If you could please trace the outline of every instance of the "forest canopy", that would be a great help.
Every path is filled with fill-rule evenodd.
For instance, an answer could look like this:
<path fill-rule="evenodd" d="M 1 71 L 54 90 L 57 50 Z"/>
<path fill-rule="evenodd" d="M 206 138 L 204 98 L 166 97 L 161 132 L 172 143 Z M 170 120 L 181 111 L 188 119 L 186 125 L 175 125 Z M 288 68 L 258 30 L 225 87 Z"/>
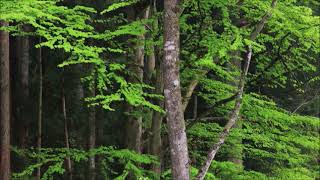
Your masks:
<path fill-rule="evenodd" d="M 196 180 L 285 179 L 320 179 L 320 25 L 320 3 L 315 0 L 116 0 L 109 1 L 101 0 L 92 1 L 77 0 L 0 0 L 0 179 L 69 179 L 155 179 Z"/>

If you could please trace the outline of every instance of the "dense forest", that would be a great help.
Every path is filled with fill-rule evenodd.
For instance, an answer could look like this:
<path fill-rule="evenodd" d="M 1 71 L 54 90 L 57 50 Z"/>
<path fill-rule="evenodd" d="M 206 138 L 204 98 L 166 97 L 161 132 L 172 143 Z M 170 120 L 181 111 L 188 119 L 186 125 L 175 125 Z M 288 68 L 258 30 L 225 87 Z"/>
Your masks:
<path fill-rule="evenodd" d="M 320 180 L 320 7 L 319 1 L 315 0 L 97 0 L 93 1 L 79 0 L 0 0 L 0 7 L 0 151 L 0 180 L 19 179 L 40 179 L 44 180 L 55 179 L 80 180 L 121 179 L 228 180 Z"/>

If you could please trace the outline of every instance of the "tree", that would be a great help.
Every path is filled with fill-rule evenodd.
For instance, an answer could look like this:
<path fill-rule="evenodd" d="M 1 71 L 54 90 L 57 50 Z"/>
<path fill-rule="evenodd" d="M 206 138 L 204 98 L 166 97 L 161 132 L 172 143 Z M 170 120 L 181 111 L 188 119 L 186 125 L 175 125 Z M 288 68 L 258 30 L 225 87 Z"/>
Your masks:
<path fill-rule="evenodd" d="M 16 99 L 16 103 L 18 103 L 17 108 L 17 123 L 19 130 L 19 145 L 22 149 L 23 148 L 27 147 L 29 129 L 30 127 L 30 118 L 29 120 L 30 113 L 27 111 L 30 111 L 29 105 L 28 105 L 30 100 L 29 95 L 30 94 L 29 87 L 29 73 L 30 55 L 29 50 L 30 52 L 30 42 L 29 37 L 25 36 L 26 37 L 17 37 L 17 51 L 18 75 L 17 92 L 19 95 Z M 29 27 L 25 26 L 24 25 L 23 29 L 24 28 L 27 33 Z"/>
<path fill-rule="evenodd" d="M 239 117 L 244 90 L 245 83 L 249 68 L 251 60 L 252 54 L 252 45 L 248 45 L 246 52 L 246 55 L 244 61 L 244 66 L 241 72 L 240 80 L 239 80 L 237 96 L 235 100 L 235 105 L 233 110 L 231 113 L 230 118 L 224 128 L 222 133 L 219 134 L 219 138 L 218 142 L 214 144 L 208 153 L 207 158 L 207 159 L 199 172 L 196 179 L 200 180 L 204 179 L 205 176 L 217 152 L 225 141 L 226 138 L 229 134 L 231 129 L 236 123 Z M 255 26 L 253 31 L 250 35 L 249 40 L 254 41 L 263 28 L 267 21 L 272 15 L 272 11 L 275 7 L 277 2 L 276 0 L 273 0 L 271 4 L 271 10 L 267 12 Z"/>
<path fill-rule="evenodd" d="M 39 85 L 38 104 L 38 108 L 37 127 L 37 144 L 38 152 L 41 152 L 42 144 L 42 137 L 43 135 L 42 130 L 43 126 L 42 128 L 43 105 L 43 65 L 42 52 L 42 48 L 40 47 L 38 51 L 38 57 L 39 77 Z M 38 167 L 37 172 L 37 179 L 39 180 L 41 177 L 41 167 Z M 41 43 L 41 37 L 39 37 L 39 43 Z"/>
<path fill-rule="evenodd" d="M 54 178 L 67 179 L 72 169 L 72 179 L 194 179 L 198 178 L 213 179 L 319 179 L 319 117 L 319 87 L 320 83 L 319 44 L 319 14 L 316 1 L 278 1 L 276 8 L 270 7 L 271 0 L 236 1 L 232 0 L 190 0 L 184 1 L 172 0 L 160 1 L 115 0 L 111 1 L 98 0 L 93 3 L 82 0 L 34 0 L 22 1 L 0 0 L 1 14 L 0 19 L 10 23 L 0 29 L 10 32 L 10 78 L 12 83 L 10 106 L 13 110 L 10 118 L 15 124 L 11 129 L 13 137 L 21 136 L 27 143 L 11 140 L 11 179 Z M 22 119 L 28 119 L 29 133 L 25 133 L 18 128 Z M 235 128 L 241 119 L 241 127 Z M 24 107 L 28 107 L 28 113 L 24 112 Z M 29 87 L 22 89 L 16 86 Z"/>
<path fill-rule="evenodd" d="M 0 66 L 0 73 L 1 71 L 0 78 L 0 108 L 1 112 L 0 121 L 1 136 L 0 141 L 1 141 L 0 166 L 0 179 L 5 180 L 10 180 L 10 166 L 11 162 L 10 153 L 10 121 L 11 117 L 10 106 L 11 106 L 10 99 L 10 70 L 9 47 L 9 33 L 1 29 L 0 34 L 0 59 L 1 57 Z M 5 27 L 9 25 L 8 22 L 0 21 L 0 27 Z"/>
<path fill-rule="evenodd" d="M 163 62 L 164 74 L 164 89 L 166 116 L 167 124 L 168 128 L 171 162 L 172 177 L 174 179 L 189 180 L 189 160 L 188 155 L 187 140 L 185 130 L 185 125 L 183 112 L 182 107 L 182 103 L 180 83 L 179 68 L 179 44 L 180 40 L 179 23 L 179 0 L 165 0 L 164 3 L 164 58 Z"/>

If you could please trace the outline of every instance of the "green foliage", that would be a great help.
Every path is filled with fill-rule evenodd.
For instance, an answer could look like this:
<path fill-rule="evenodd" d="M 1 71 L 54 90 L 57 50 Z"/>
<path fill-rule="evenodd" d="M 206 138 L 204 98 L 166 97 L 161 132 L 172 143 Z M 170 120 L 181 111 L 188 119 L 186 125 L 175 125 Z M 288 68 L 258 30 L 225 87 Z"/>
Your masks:
<path fill-rule="evenodd" d="M 171 175 L 171 171 L 170 169 L 165 171 L 164 171 L 161 176 L 161 179 L 163 179 L 167 180 L 172 179 Z M 190 170 L 190 175 L 191 179 L 195 179 L 197 174 L 198 174 L 198 170 L 199 171 L 197 168 L 193 167 L 191 167 Z M 209 173 L 208 172 L 205 178 L 205 180 L 217 180 L 217 179 L 213 174 Z"/>
<path fill-rule="evenodd" d="M 25 24 L 34 27 L 32 34 L 42 37 L 42 42 L 35 47 L 47 47 L 51 49 L 58 49 L 62 50 L 70 55 L 68 59 L 62 62 L 58 67 L 62 67 L 75 64 L 91 64 L 92 70 L 89 75 L 83 78 L 84 82 L 89 83 L 90 87 L 96 86 L 99 93 L 96 97 L 90 97 L 85 99 L 95 105 L 102 105 L 103 109 L 114 110 L 110 106 L 112 102 L 125 101 L 134 106 L 144 106 L 160 112 L 165 112 L 158 106 L 154 105 L 147 100 L 146 97 L 150 98 L 159 97 L 159 95 L 145 93 L 142 89 L 147 87 L 145 85 L 128 83 L 123 76 L 125 65 L 103 58 L 102 54 L 107 52 L 118 53 L 124 53 L 122 49 L 110 47 L 100 47 L 92 45 L 87 41 L 98 40 L 110 41 L 114 38 L 126 35 L 140 35 L 145 32 L 142 22 L 136 21 L 124 25 L 120 25 L 115 31 L 107 30 L 102 33 L 95 32 L 91 17 L 97 12 L 92 8 L 81 6 L 75 6 L 73 9 L 57 5 L 58 0 L 53 0 L 43 1 L 39 0 L 15 1 L 10 1 L 6 0 L 1 2 L 2 14 L 1 19 L 9 22 L 13 22 L 16 24 L 6 29 L 15 34 L 20 34 L 26 33 L 20 28 Z M 132 1 L 128 2 L 122 2 L 111 5 L 105 12 L 109 12 L 118 8 L 132 4 L 137 1 Z"/>
<path fill-rule="evenodd" d="M 198 80 L 199 86 L 194 92 L 199 98 L 199 115 L 203 110 L 209 112 L 208 116 L 228 117 L 234 105 L 233 101 L 216 107 L 216 103 L 235 94 L 246 45 L 253 45 L 253 55 L 246 86 L 240 118 L 242 124 L 233 130 L 212 164 L 206 179 L 319 179 L 319 134 L 320 122 L 318 118 L 293 114 L 288 111 L 290 104 L 286 92 L 291 90 L 303 97 L 308 95 L 308 88 L 314 91 L 319 87 L 320 77 L 319 54 L 320 50 L 319 31 L 319 12 L 313 6 L 317 2 L 292 0 L 278 1 L 276 8 L 272 11 L 273 15 L 256 39 L 250 42 L 247 38 L 261 18 L 270 8 L 270 1 L 254 0 L 239 1 L 235 0 L 190 0 L 182 2 L 184 10 L 180 18 L 181 42 L 181 55 L 180 68 L 183 93 L 191 81 Z M 133 54 L 132 42 L 145 46 L 146 56 L 151 53 L 151 44 L 157 49 L 162 48 L 162 13 L 157 13 L 148 20 L 128 20 L 121 11 L 123 7 L 135 5 L 138 0 L 114 1 L 106 2 L 107 7 L 100 14 L 93 8 L 78 5 L 71 8 L 61 5 L 60 0 L 2 0 L 0 4 L 1 10 L 1 20 L 10 22 L 10 26 L 2 29 L 10 31 L 11 35 L 41 37 L 41 42 L 35 46 L 64 54 L 58 67 L 63 68 L 80 63 L 89 70 L 81 80 L 92 89 L 96 89 L 97 93 L 96 97 L 85 97 L 90 106 L 100 106 L 109 111 L 120 110 L 123 100 L 140 109 L 126 114 L 136 117 L 150 117 L 145 108 L 165 113 L 160 107 L 152 103 L 152 99 L 162 99 L 161 95 L 151 93 L 154 88 L 142 82 L 134 83 L 127 81 L 127 77 L 137 76 L 127 69 Z M 140 155 L 128 150 L 119 150 L 109 147 L 102 147 L 86 151 L 77 149 L 49 148 L 25 150 L 13 149 L 17 154 L 31 161 L 22 172 L 13 174 L 13 178 L 31 176 L 38 167 L 45 169 L 42 179 L 52 179 L 65 172 L 63 164 L 66 157 L 70 157 L 75 164 L 87 161 L 89 157 L 97 156 L 102 158 L 97 167 L 103 178 L 116 179 L 125 179 L 132 174 L 133 178 L 147 177 L 153 179 L 154 173 L 143 167 L 157 162 L 152 156 Z M 220 120 L 212 122 L 199 122 L 187 129 L 191 163 L 195 166 L 190 169 L 192 178 L 196 175 L 201 164 L 205 160 L 207 151 L 215 141 L 226 122 Z M 230 162 L 231 157 L 244 160 L 243 166 Z M 162 179 L 171 179 L 171 173 L 169 169 L 162 174 Z M 136 37 L 146 33 L 151 37 L 141 42 Z M 124 113 L 112 115 L 111 119 L 118 119 Z M 150 32 L 145 27 L 150 24 L 154 26 Z M 277 94 L 280 90 L 286 90 L 284 95 Z M 278 106 L 280 97 L 285 102 Z M 110 129 L 114 130 L 114 124 L 110 123 Z M 318 112 L 317 101 L 314 106 Z M 191 114 L 186 111 L 186 117 Z M 306 4 L 313 4 L 308 8 Z M 161 56 L 161 49 L 157 55 Z"/>
<path fill-rule="evenodd" d="M 130 1 L 125 1 L 113 3 L 109 6 L 107 6 L 109 7 L 100 13 L 103 14 L 107 12 L 110 12 L 122 7 L 128 6 L 137 2 L 139 0 L 128 0 Z"/>
<path fill-rule="evenodd" d="M 129 172 L 137 178 L 147 176 L 153 176 L 153 172 L 139 168 L 139 165 L 146 164 L 144 165 L 154 164 L 158 163 L 156 159 L 152 156 L 148 155 L 138 154 L 132 151 L 126 149 L 122 150 L 118 150 L 112 147 L 100 147 L 86 151 L 77 149 L 55 148 L 43 148 L 39 150 L 31 149 L 30 150 L 13 148 L 13 152 L 17 153 L 20 156 L 30 159 L 34 164 L 27 165 L 27 167 L 22 172 L 13 174 L 13 179 L 18 179 L 24 177 L 32 176 L 33 172 L 39 167 L 46 169 L 43 174 L 41 178 L 43 180 L 52 179 L 58 174 L 62 175 L 65 171 L 63 164 L 67 157 L 71 159 L 75 163 L 79 163 L 82 161 L 87 161 L 89 157 L 99 156 L 102 159 L 101 164 L 101 174 L 103 174 L 105 178 L 125 179 Z M 113 166 L 116 164 L 123 167 L 123 170 L 119 172 L 118 169 L 113 169 Z"/>
<path fill-rule="evenodd" d="M 319 156 L 318 152 L 320 148 L 318 141 L 318 135 L 320 124 L 319 118 L 308 117 L 296 115 L 292 115 L 284 110 L 277 107 L 274 102 L 263 96 L 255 94 L 251 94 L 244 97 L 242 112 L 243 120 L 242 129 L 233 129 L 226 143 L 222 148 L 218 155 L 218 159 L 224 159 L 230 155 L 229 148 L 232 148 L 231 152 L 235 153 L 236 147 L 233 141 L 240 137 L 243 144 L 244 161 L 248 169 L 243 172 L 242 168 L 230 162 L 223 163 L 219 162 L 213 162 L 210 172 L 223 179 L 245 179 L 249 176 L 255 176 L 267 179 L 266 177 L 272 177 L 276 179 L 280 179 L 286 176 L 310 179 L 315 178 L 318 170 L 317 160 Z M 197 123 L 193 127 L 187 131 L 191 150 L 190 154 L 194 162 L 201 162 L 205 160 L 205 154 L 215 140 L 224 122 L 217 121 L 216 123 Z M 283 167 L 287 169 L 282 171 Z"/>

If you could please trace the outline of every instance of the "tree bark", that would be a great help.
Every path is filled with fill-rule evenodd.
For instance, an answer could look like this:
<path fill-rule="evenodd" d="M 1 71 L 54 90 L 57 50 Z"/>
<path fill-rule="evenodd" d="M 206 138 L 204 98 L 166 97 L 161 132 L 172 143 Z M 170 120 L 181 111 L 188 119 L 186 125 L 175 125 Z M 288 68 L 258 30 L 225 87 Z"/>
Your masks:
<path fill-rule="evenodd" d="M 62 83 L 61 101 L 62 105 L 62 111 L 64 123 L 64 136 L 65 146 L 68 151 L 70 149 L 69 136 L 68 122 L 66 108 L 66 97 L 64 87 L 64 78 L 63 76 Z M 72 171 L 72 165 L 70 157 L 66 157 L 66 167 L 68 178 L 70 180 L 74 179 L 73 178 Z"/>
<path fill-rule="evenodd" d="M 159 112 L 155 111 L 153 111 L 152 118 L 150 139 L 149 148 L 149 153 L 159 158 L 159 164 L 153 164 L 151 168 L 157 175 L 157 178 L 160 179 L 161 172 L 162 156 L 162 150 L 161 127 L 163 118 L 163 114 Z M 158 94 L 163 94 L 163 66 L 162 61 L 160 57 L 158 48 L 153 45 L 149 46 L 151 52 L 149 54 L 146 66 L 147 66 L 147 75 L 150 80 L 150 82 L 154 72 L 155 70 L 155 77 L 156 75 L 155 84 L 155 93 Z M 150 14 L 152 15 L 156 14 L 157 10 L 156 9 L 156 0 L 153 0 L 152 4 L 150 8 Z M 151 26 L 150 24 L 150 28 L 154 31 L 158 29 L 158 22 L 156 19 L 155 21 Z M 162 108 L 164 107 L 164 103 L 163 100 L 157 99 L 155 102 L 155 104 Z M 148 38 L 152 40 L 153 40 L 151 34 L 150 32 Z"/>
<path fill-rule="evenodd" d="M 184 113 L 188 105 L 194 91 L 194 90 L 197 86 L 199 82 L 199 80 L 197 79 L 193 79 L 190 83 L 188 87 L 187 86 L 187 90 L 184 97 L 183 96 L 182 107 Z"/>
<path fill-rule="evenodd" d="M 0 74 L 0 109 L 1 113 L 0 120 L 1 142 L 0 165 L 0 180 L 10 180 L 10 119 L 11 115 L 10 110 L 10 70 L 9 47 L 9 33 L 4 31 L 0 31 Z M 0 21 L 0 27 L 5 27 L 9 25 L 7 22 Z"/>
<path fill-rule="evenodd" d="M 133 58 L 132 62 L 129 66 L 130 72 L 134 74 L 135 75 L 128 77 L 128 81 L 132 83 L 139 83 L 143 82 L 143 76 L 144 72 L 143 72 L 145 51 L 144 47 L 145 35 L 143 34 L 137 37 L 137 41 L 133 46 L 135 54 Z M 129 115 L 126 124 L 126 137 L 125 141 L 126 145 L 127 148 L 136 151 L 137 153 L 141 153 L 142 149 L 142 145 L 141 141 L 142 135 L 142 117 L 133 117 Z M 136 15 L 136 13 L 134 9 L 130 9 L 129 15 L 128 15 L 130 19 L 135 19 L 140 17 Z M 139 111 L 139 107 L 135 108 L 130 105 L 128 105 L 127 110 L 127 112 Z M 148 13 L 146 9 L 144 9 L 141 18 L 145 18 L 147 13 Z"/>
<path fill-rule="evenodd" d="M 252 47 L 250 44 L 247 48 L 246 53 L 246 57 L 244 61 L 244 67 L 241 74 L 238 86 L 238 90 L 234 108 L 228 121 L 223 130 L 220 134 L 218 140 L 218 142 L 214 144 L 211 148 L 208 153 L 207 158 L 204 164 L 199 171 L 199 172 L 196 178 L 198 180 L 203 180 L 210 166 L 213 159 L 220 148 L 224 143 L 226 138 L 229 134 L 231 129 L 236 123 L 238 119 L 239 114 L 241 107 L 242 100 L 244 91 L 244 87 L 246 78 L 250 64 L 252 55 Z M 249 38 L 252 41 L 254 41 L 263 28 L 268 19 L 271 17 L 272 13 L 277 1 L 273 0 L 271 6 L 272 10 L 267 12 L 258 23 L 255 27 Z"/>
<path fill-rule="evenodd" d="M 179 0 L 165 0 L 164 3 L 164 63 L 163 61 L 164 69 L 164 85 L 165 107 L 167 114 L 166 118 L 167 122 L 169 138 L 171 161 L 172 178 L 176 180 L 189 180 L 189 163 L 187 143 L 187 139 L 185 129 L 185 124 L 182 106 L 182 102 L 180 82 L 179 71 L 179 43 L 180 39 L 179 24 Z"/>
<path fill-rule="evenodd" d="M 149 50 L 149 54 L 148 54 L 145 66 L 146 72 L 147 80 L 151 82 L 151 80 L 154 75 L 155 68 L 156 64 L 155 47 L 153 44 L 148 44 L 147 49 Z M 152 15 L 156 13 L 156 0 L 153 0 L 153 4 L 148 7 L 147 8 L 145 15 L 145 19 L 149 19 Z M 153 40 L 152 33 L 150 32 L 157 30 L 158 26 L 157 20 L 155 20 L 153 24 L 149 24 L 149 28 L 147 33 L 146 34 L 146 39 L 151 40 Z"/>
<path fill-rule="evenodd" d="M 18 65 L 18 98 L 20 99 L 17 99 L 18 103 L 17 108 L 16 106 L 17 112 L 17 117 L 19 132 L 18 130 L 19 136 L 19 147 L 23 148 L 27 147 L 28 138 L 30 122 L 28 111 L 29 93 L 29 64 L 30 60 L 29 47 L 29 39 L 26 35 L 25 37 L 18 37 L 17 40 L 18 46 L 17 53 L 18 59 L 17 57 Z"/>
<path fill-rule="evenodd" d="M 89 108 L 88 119 L 88 129 L 89 133 L 88 144 L 88 149 L 90 150 L 95 148 L 96 146 L 96 111 L 95 107 L 91 107 Z M 95 172 L 96 166 L 95 156 L 91 156 L 93 157 L 89 157 L 89 165 L 88 163 L 89 169 L 89 178 L 90 180 L 94 180 L 96 176 Z M 93 97 L 95 96 L 95 88 L 91 89 L 89 89 L 90 96 Z"/>
<path fill-rule="evenodd" d="M 158 165 L 152 165 L 152 170 L 156 173 L 160 175 L 161 173 L 161 169 L 162 155 L 161 151 L 162 147 L 161 136 L 161 128 L 163 117 L 162 113 L 154 111 L 153 113 L 152 120 L 151 130 L 150 153 L 151 154 L 159 158 L 160 164 Z M 157 64 L 156 73 L 156 88 L 155 93 L 158 94 L 162 94 L 163 92 L 164 85 L 163 78 L 163 71 L 162 62 L 158 62 Z M 163 100 L 156 100 L 155 104 L 163 108 L 164 104 Z M 159 57 L 159 61 L 161 61 L 160 59 Z"/>
<path fill-rule="evenodd" d="M 39 75 L 39 86 L 38 103 L 38 120 L 37 124 L 38 132 L 37 141 L 37 145 L 38 151 L 41 151 L 42 141 L 42 114 L 43 96 L 43 80 L 42 55 L 42 49 L 40 46 L 38 53 L 38 57 Z M 37 180 L 40 180 L 41 176 L 41 168 L 40 166 L 37 170 Z M 41 36 L 39 39 L 39 43 L 41 43 Z"/>

